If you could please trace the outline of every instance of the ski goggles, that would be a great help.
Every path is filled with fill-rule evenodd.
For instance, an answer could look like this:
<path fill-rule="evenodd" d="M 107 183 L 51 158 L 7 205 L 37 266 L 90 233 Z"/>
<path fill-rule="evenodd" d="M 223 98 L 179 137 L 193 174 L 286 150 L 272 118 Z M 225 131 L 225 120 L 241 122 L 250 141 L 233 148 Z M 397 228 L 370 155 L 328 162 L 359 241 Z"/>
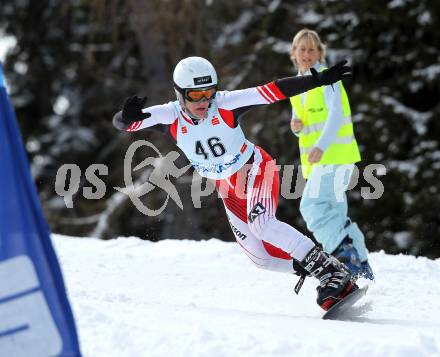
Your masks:
<path fill-rule="evenodd" d="M 210 87 L 212 88 L 204 89 L 200 90 L 190 89 L 185 90 L 184 95 L 185 99 L 191 102 L 200 102 L 204 100 L 208 100 L 208 101 L 212 100 L 215 96 L 216 92 L 216 87 Z"/>

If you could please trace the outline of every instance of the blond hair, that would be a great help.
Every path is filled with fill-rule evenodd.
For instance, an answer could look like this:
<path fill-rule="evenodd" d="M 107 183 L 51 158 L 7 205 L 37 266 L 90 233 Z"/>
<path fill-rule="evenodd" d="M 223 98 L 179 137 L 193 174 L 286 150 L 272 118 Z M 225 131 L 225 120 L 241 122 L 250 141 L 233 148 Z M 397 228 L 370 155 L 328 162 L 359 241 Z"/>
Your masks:
<path fill-rule="evenodd" d="M 324 64 L 325 60 L 326 50 L 326 45 L 322 43 L 319 36 L 317 32 L 306 28 L 301 30 L 294 36 L 290 53 L 291 60 L 296 68 L 298 69 L 298 63 L 294 56 L 294 52 L 298 46 L 300 41 L 304 39 L 313 43 L 316 47 L 320 53 L 319 61 Z"/>

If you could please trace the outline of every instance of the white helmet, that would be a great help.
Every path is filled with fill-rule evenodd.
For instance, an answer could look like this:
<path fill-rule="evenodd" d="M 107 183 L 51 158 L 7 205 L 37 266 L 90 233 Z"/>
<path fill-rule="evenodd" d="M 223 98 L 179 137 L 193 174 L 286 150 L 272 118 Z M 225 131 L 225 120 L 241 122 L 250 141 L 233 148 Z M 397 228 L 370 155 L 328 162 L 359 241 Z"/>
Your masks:
<path fill-rule="evenodd" d="M 188 57 L 181 60 L 176 66 L 173 73 L 173 80 L 175 89 L 182 94 L 187 89 L 193 89 L 214 87 L 217 86 L 218 80 L 216 71 L 212 64 L 207 60 L 201 57 Z"/>

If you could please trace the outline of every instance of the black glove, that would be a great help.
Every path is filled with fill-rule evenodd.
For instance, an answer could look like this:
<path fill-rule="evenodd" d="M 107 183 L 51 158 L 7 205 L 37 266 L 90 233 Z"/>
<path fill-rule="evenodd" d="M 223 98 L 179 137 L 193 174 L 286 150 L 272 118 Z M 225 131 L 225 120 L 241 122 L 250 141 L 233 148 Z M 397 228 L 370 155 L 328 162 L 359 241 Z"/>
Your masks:
<path fill-rule="evenodd" d="M 319 86 L 330 85 L 342 79 L 351 75 L 351 67 L 346 65 L 347 61 L 344 60 L 331 67 L 330 68 L 318 73 L 314 68 L 310 69 L 315 83 Z"/>
<path fill-rule="evenodd" d="M 142 112 L 142 110 L 147 100 L 147 97 L 132 96 L 126 99 L 123 106 L 122 113 L 122 122 L 127 125 L 137 121 L 143 120 L 151 116 L 151 114 Z"/>

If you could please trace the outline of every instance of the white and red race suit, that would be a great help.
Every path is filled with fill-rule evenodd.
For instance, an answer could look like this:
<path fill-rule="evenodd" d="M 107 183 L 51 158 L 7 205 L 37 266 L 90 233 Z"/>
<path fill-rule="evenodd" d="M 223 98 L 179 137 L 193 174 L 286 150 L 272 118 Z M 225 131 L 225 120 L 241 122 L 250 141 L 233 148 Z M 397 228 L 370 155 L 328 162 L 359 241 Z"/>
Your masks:
<path fill-rule="evenodd" d="M 152 114 L 146 119 L 133 122 L 128 126 L 121 121 L 121 111 L 114 116 L 113 123 L 116 128 L 130 132 L 148 128 L 157 129 L 169 134 L 177 145 L 184 153 L 200 175 L 213 180 L 224 204 L 230 225 L 237 241 L 247 255 L 258 267 L 276 271 L 295 272 L 292 263 L 292 257 L 300 262 L 314 246 L 313 241 L 289 225 L 278 220 L 275 215 L 277 209 L 279 194 L 279 176 L 278 169 L 273 159 L 262 149 L 247 140 L 239 124 L 239 118 L 243 113 L 256 106 L 274 103 L 313 88 L 315 84 L 306 77 L 288 77 L 260 86 L 241 90 L 227 91 L 218 91 L 211 103 L 206 118 L 195 123 L 177 101 L 145 108 L 142 112 Z"/>

